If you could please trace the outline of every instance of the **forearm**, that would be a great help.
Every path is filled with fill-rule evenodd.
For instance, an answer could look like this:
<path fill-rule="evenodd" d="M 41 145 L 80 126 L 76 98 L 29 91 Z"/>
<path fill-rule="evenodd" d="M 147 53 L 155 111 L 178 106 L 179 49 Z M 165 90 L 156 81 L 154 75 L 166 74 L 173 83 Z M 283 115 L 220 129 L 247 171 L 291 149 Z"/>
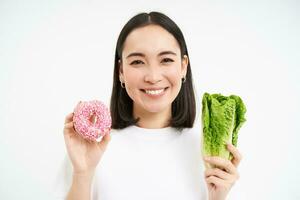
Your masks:
<path fill-rule="evenodd" d="M 67 196 L 66 200 L 90 200 L 91 198 L 91 188 L 93 177 L 93 173 L 89 173 L 91 174 L 73 174 L 73 178 L 71 187 Z"/>
<path fill-rule="evenodd" d="M 214 197 L 208 196 L 208 200 L 227 200 L 227 198 L 225 197 Z"/>

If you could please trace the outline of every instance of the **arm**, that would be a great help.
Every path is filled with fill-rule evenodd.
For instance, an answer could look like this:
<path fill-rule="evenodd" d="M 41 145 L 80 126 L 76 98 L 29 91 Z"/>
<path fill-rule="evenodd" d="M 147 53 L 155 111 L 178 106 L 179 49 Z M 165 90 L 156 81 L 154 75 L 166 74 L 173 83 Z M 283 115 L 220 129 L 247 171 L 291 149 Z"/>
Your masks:
<path fill-rule="evenodd" d="M 242 157 L 239 151 L 231 144 L 227 145 L 228 149 L 232 154 L 234 158 L 230 161 L 216 156 L 208 157 L 204 158 L 206 162 L 207 162 L 218 167 L 214 168 L 208 169 L 205 172 L 205 177 L 208 188 L 208 192 L 209 200 L 225 200 L 231 188 L 234 184 L 239 178 L 239 174 L 237 170 L 237 168 L 242 158 Z"/>
<path fill-rule="evenodd" d="M 73 176 L 72 184 L 66 199 L 69 200 L 90 200 L 91 196 L 91 188 L 93 177 L 93 173 L 82 174 L 78 174 L 74 173 Z"/>
<path fill-rule="evenodd" d="M 72 163 L 73 169 L 73 178 L 71 186 L 66 199 L 69 200 L 90 200 L 91 196 L 91 189 L 94 173 L 99 162 L 110 140 L 110 134 L 108 133 L 104 136 L 100 142 L 92 141 L 88 141 L 79 136 L 75 131 L 73 127 L 73 122 L 72 120 L 73 116 L 73 112 L 66 117 L 64 129 L 64 137 L 67 150 L 70 159 Z"/>

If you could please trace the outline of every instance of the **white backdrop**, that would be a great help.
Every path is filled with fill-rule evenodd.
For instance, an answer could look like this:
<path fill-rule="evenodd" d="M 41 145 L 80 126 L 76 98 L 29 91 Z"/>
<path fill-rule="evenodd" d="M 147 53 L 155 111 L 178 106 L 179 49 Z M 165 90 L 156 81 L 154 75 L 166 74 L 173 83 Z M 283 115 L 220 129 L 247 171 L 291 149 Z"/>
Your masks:
<path fill-rule="evenodd" d="M 124 24 L 134 15 L 140 12 L 160 11 L 165 13 L 173 19 L 182 30 L 187 43 L 199 103 L 204 92 L 240 95 L 245 101 L 248 111 L 246 124 L 241 128 L 238 146 L 244 158 L 239 168 L 241 177 L 234 187 L 247 199 L 279 199 L 300 199 L 299 185 L 300 177 L 299 135 L 300 65 L 300 26 L 299 1 L 251 1 L 247 2 L 237 1 L 212 2 L 204 1 L 180 1 L 164 2 L 153 0 L 148 2 L 136 1 L 112 1 L 107 2 L 68 0 L 43 1 L 33 0 L 24 1 L 18 0 L 6 1 L 0 0 L 0 7 L 0 133 L 0 199 L 29 199 L 34 200 L 51 199 L 51 189 L 61 163 L 66 152 L 62 132 L 65 115 L 71 112 L 78 101 L 97 99 L 109 104 L 112 82 L 114 54 L 117 37 Z"/>

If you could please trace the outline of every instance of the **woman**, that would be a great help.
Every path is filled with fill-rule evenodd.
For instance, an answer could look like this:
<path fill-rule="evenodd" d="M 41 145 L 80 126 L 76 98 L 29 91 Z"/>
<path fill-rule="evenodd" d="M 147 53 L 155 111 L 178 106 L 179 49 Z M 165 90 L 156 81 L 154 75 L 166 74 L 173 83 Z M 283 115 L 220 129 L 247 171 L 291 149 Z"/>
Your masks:
<path fill-rule="evenodd" d="M 72 113 L 65 118 L 64 137 L 68 154 L 73 168 L 72 173 L 72 182 L 67 194 L 67 199 L 98 199 L 103 200 L 126 199 L 202 199 L 221 200 L 226 198 L 232 186 L 238 178 L 237 167 L 241 159 L 240 152 L 233 146 L 228 144 L 228 150 L 235 156 L 231 162 L 218 157 L 205 158 L 205 162 L 219 166 L 214 169 L 203 170 L 203 162 L 201 156 L 199 131 L 194 131 L 193 126 L 196 112 L 191 70 L 188 53 L 183 34 L 175 23 L 167 16 L 158 12 L 138 14 L 129 20 L 120 33 L 116 48 L 112 95 L 111 99 L 112 131 L 108 134 L 98 143 L 91 143 L 78 136 L 73 129 Z"/>

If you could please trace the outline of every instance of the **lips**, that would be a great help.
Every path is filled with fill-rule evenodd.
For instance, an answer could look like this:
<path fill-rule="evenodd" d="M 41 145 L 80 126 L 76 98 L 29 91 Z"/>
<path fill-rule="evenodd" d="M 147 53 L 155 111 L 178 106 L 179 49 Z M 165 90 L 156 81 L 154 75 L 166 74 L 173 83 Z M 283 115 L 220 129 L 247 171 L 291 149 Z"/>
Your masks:
<path fill-rule="evenodd" d="M 139 89 L 144 92 L 149 91 L 158 91 L 165 90 L 170 87 L 160 87 L 158 88 L 151 88 Z"/>
<path fill-rule="evenodd" d="M 169 87 L 161 87 L 159 88 L 149 88 L 141 89 L 141 91 L 149 96 L 160 96 L 164 94 L 165 92 Z"/>

